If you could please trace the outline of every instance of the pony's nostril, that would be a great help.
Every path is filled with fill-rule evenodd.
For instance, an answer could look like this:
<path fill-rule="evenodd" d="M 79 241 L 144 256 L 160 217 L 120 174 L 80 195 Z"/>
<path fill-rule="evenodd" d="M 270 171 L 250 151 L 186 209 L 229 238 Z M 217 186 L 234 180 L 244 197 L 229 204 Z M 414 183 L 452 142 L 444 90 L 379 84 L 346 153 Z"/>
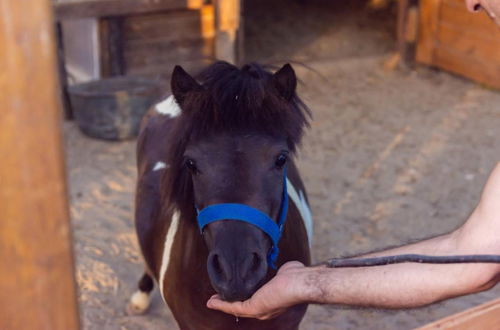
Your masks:
<path fill-rule="evenodd" d="M 214 254 L 212 258 L 212 265 L 214 272 L 220 275 L 223 273 L 223 270 L 220 263 L 219 256 L 216 254 Z"/>
<path fill-rule="evenodd" d="M 261 262 L 261 258 L 258 253 L 253 253 L 252 261 L 251 266 L 251 271 L 254 272 L 258 270 L 260 266 Z"/>
<path fill-rule="evenodd" d="M 237 268 L 239 268 L 238 272 L 241 279 L 252 282 L 255 279 L 259 280 L 261 275 L 264 275 L 265 271 L 265 265 L 262 255 L 256 252 L 248 253 L 242 264 Z"/>
<path fill-rule="evenodd" d="M 209 256 L 208 265 L 208 270 L 211 275 L 213 280 L 215 280 L 219 282 L 223 282 L 231 280 L 232 276 L 229 266 L 227 262 L 224 258 L 224 256 L 217 253 L 214 253 Z"/>

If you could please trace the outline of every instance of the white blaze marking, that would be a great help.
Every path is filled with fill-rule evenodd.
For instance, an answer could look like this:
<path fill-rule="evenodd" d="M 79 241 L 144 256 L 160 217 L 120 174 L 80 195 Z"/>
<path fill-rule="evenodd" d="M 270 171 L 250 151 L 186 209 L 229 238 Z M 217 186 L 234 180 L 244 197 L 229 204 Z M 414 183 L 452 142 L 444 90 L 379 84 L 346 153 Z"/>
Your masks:
<path fill-rule="evenodd" d="M 158 161 L 153 168 L 152 171 L 156 171 L 164 169 L 167 167 L 166 163 L 159 161 Z"/>
<path fill-rule="evenodd" d="M 297 192 L 297 191 L 287 176 L 287 188 L 288 194 L 299 211 L 305 226 L 307 233 L 310 248 L 312 244 L 313 232 L 313 225 L 312 214 L 302 191 Z"/>
<path fill-rule="evenodd" d="M 163 291 L 164 278 L 169 264 L 171 254 L 171 250 L 174 240 L 176 234 L 178 229 L 179 217 L 180 216 L 178 211 L 175 211 L 172 217 L 171 222 L 166 235 L 161 263 L 161 266 L 159 276 L 159 283 L 160 293 L 164 301 L 166 302 Z"/>
<path fill-rule="evenodd" d="M 170 116 L 172 118 L 176 117 L 181 114 L 181 109 L 177 103 L 173 95 L 171 95 L 166 99 L 156 104 L 155 108 L 157 112 L 157 113 Z"/>

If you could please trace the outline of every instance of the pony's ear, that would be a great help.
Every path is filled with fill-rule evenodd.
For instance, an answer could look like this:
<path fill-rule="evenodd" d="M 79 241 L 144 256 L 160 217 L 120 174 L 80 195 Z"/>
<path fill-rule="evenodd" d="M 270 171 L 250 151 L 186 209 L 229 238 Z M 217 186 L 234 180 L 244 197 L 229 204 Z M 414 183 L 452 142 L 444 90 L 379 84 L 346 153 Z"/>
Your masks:
<path fill-rule="evenodd" d="M 288 101 L 290 101 L 295 93 L 296 88 L 297 84 L 297 79 L 294 71 L 291 65 L 287 63 L 279 70 L 274 74 L 272 78 L 272 82 L 275 87 L 281 96 Z"/>
<path fill-rule="evenodd" d="M 171 79 L 171 90 L 178 104 L 182 105 L 185 99 L 186 94 L 190 92 L 200 90 L 202 86 L 192 77 L 180 66 L 176 65 L 174 68 Z"/>

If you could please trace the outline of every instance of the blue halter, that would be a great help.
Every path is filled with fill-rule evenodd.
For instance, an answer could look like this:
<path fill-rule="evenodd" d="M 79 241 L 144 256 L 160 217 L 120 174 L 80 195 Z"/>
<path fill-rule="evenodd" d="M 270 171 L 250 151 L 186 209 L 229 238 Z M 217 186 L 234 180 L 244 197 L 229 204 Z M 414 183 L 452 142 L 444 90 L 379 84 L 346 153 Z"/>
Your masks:
<path fill-rule="evenodd" d="M 270 238 L 272 242 L 272 246 L 267 257 L 268 264 L 274 269 L 276 269 L 275 262 L 278 256 L 279 252 L 278 244 L 282 233 L 288 210 L 288 197 L 286 179 L 286 166 L 284 170 L 283 187 L 283 192 L 279 215 L 277 223 L 265 213 L 246 205 L 233 203 L 216 204 L 208 206 L 198 212 L 197 218 L 200 231 L 207 225 L 213 222 L 221 220 L 234 220 L 243 221 L 255 225 L 267 234 Z"/>

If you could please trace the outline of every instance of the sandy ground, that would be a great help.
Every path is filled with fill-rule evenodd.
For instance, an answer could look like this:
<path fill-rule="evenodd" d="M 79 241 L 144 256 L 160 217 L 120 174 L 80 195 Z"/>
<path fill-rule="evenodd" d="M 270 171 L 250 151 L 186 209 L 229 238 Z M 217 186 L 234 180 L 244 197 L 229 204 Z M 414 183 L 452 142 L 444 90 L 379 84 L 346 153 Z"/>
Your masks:
<path fill-rule="evenodd" d="M 500 94 L 455 76 L 426 68 L 390 71 L 384 69 L 383 64 L 393 53 L 394 10 L 368 11 L 361 2 L 353 1 L 349 5 L 310 0 L 305 6 L 295 2 L 254 0 L 246 9 L 246 59 L 269 63 L 281 63 L 286 60 L 303 63 L 294 65 L 301 80 L 300 94 L 313 111 L 314 119 L 297 158 L 307 186 L 315 220 L 314 260 L 368 251 L 446 232 L 462 224 L 478 200 L 480 191 L 490 170 L 499 159 Z M 109 143 L 88 138 L 81 134 L 72 122 L 64 125 L 77 265 L 77 276 L 84 329 L 176 329 L 171 314 L 156 293 L 149 314 L 142 316 L 126 316 L 124 308 L 142 270 L 142 264 L 132 226 L 133 196 L 135 173 L 135 141 Z M 500 296 L 500 287 L 487 292 L 452 300 L 421 309 L 398 311 L 343 309 L 332 306 L 311 306 L 302 324 L 302 329 L 409 329 Z"/>

